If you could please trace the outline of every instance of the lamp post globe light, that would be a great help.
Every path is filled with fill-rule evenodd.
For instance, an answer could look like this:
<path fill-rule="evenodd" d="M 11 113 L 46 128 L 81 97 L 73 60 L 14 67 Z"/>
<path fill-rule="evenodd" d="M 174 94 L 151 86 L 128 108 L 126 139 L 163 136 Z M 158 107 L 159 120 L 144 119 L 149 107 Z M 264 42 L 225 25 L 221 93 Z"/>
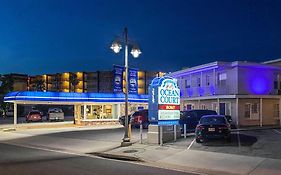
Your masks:
<path fill-rule="evenodd" d="M 124 125 L 125 131 L 123 141 L 122 140 L 121 146 L 127 146 L 131 144 L 129 134 L 129 127 L 128 108 L 128 83 L 129 85 L 128 78 L 128 48 L 129 46 L 132 47 L 131 53 L 134 58 L 137 58 L 141 53 L 141 52 L 138 46 L 128 40 L 128 29 L 125 27 L 123 35 L 119 38 L 113 42 L 110 48 L 116 53 L 119 53 L 122 48 L 122 43 L 125 47 L 124 59 L 125 65 L 125 79 L 126 83 L 125 90 L 125 127 Z"/>

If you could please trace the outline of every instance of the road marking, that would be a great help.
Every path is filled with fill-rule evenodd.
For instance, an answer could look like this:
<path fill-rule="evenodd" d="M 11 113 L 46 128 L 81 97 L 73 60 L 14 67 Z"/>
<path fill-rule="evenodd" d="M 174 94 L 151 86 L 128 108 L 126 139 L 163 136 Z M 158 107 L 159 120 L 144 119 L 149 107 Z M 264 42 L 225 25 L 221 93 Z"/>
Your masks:
<path fill-rule="evenodd" d="M 241 147 L 240 134 L 238 130 L 237 132 L 238 143 L 238 147 Z"/>
<path fill-rule="evenodd" d="M 188 147 L 187 150 L 189 150 L 195 141 L 195 137 Z"/>
<path fill-rule="evenodd" d="M 274 131 L 280 134 L 281 134 L 281 132 L 275 129 L 273 129 Z"/>

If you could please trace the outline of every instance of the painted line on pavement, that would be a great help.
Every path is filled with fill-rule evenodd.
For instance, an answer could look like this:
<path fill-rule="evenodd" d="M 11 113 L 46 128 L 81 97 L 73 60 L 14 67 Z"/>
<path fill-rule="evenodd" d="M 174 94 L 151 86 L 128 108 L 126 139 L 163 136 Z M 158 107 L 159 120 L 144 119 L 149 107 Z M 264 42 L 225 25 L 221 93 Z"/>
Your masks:
<path fill-rule="evenodd" d="M 273 129 L 274 131 L 280 134 L 281 134 L 281 132 L 275 129 Z"/>
<path fill-rule="evenodd" d="M 238 145 L 239 149 L 241 146 L 240 133 L 241 132 L 237 131 Z"/>
<path fill-rule="evenodd" d="M 195 141 L 195 137 L 188 147 L 187 150 L 189 150 Z"/>

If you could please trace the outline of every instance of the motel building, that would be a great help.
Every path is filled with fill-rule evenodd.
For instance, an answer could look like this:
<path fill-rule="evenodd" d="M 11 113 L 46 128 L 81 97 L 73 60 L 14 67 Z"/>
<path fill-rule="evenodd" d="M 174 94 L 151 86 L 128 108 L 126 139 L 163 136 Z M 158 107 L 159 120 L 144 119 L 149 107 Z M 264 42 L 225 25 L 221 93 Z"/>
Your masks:
<path fill-rule="evenodd" d="M 254 63 L 237 61 L 233 62 L 214 62 L 185 69 L 171 73 L 169 76 L 178 79 L 178 84 L 181 91 L 181 110 L 200 109 L 208 109 L 217 111 L 218 114 L 232 116 L 233 121 L 238 127 L 249 126 L 275 126 L 280 125 L 281 111 L 281 60 L 275 60 L 262 63 Z"/>
<path fill-rule="evenodd" d="M 87 93 L 65 92 L 47 92 L 25 91 L 19 91 L 8 93 L 4 98 L 5 102 L 13 103 L 14 109 L 14 124 L 17 124 L 17 113 L 18 105 L 36 105 L 40 104 L 45 105 L 70 105 L 74 106 L 74 116 L 75 124 L 82 125 L 88 125 L 106 123 L 117 123 L 119 116 L 125 115 L 125 97 L 123 93 Z M 139 109 L 147 109 L 148 105 L 148 96 L 146 95 L 129 94 L 128 100 L 129 104 L 129 114 Z"/>

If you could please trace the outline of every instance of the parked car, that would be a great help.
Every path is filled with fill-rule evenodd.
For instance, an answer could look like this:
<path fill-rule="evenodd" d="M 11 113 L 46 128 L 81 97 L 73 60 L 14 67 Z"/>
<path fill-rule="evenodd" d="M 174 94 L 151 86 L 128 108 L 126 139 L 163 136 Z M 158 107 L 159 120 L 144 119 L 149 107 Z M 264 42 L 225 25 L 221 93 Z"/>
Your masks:
<path fill-rule="evenodd" d="M 148 111 L 147 109 L 143 109 L 143 110 L 136 111 L 132 114 L 128 115 L 128 122 L 130 122 L 132 126 L 136 127 L 140 127 L 140 121 L 142 121 L 143 127 L 144 128 L 148 128 L 149 123 L 148 118 Z M 120 116 L 119 119 L 119 123 L 124 126 L 125 124 L 125 116 Z"/>
<path fill-rule="evenodd" d="M 6 113 L 6 116 L 9 117 L 13 117 L 14 115 L 14 110 L 12 109 L 8 109 Z"/>
<path fill-rule="evenodd" d="M 187 131 L 190 132 L 191 132 L 195 131 L 195 129 L 198 123 L 202 116 L 207 115 L 217 115 L 217 112 L 212 110 L 190 110 L 188 111 L 181 111 L 180 119 L 179 123 L 182 131 L 183 133 L 184 124 L 186 124 Z"/>
<path fill-rule="evenodd" d="M 223 115 L 206 115 L 201 118 L 197 126 L 195 131 L 196 141 L 198 143 L 202 143 L 206 141 L 208 139 L 217 138 L 221 138 L 227 140 L 229 143 L 231 140 L 231 136 L 230 125 L 225 116 Z"/>
<path fill-rule="evenodd" d="M 130 119 L 131 125 L 137 128 L 139 128 L 142 122 L 143 129 L 144 128 L 148 128 L 149 123 L 148 118 L 148 110 L 146 109 L 141 110 L 137 111 L 132 114 Z"/>
<path fill-rule="evenodd" d="M 48 109 L 47 120 L 52 121 L 63 121 L 64 119 L 64 111 L 63 113 L 62 109 L 58 108 L 50 108 Z"/>
<path fill-rule="evenodd" d="M 30 111 L 26 116 L 26 121 L 29 122 L 35 122 L 42 121 L 42 117 L 41 112 L 37 110 L 32 110 L 34 111 Z"/>
<path fill-rule="evenodd" d="M 125 115 L 121 116 L 119 118 L 119 123 L 124 126 L 125 126 Z M 132 114 L 128 114 L 128 122 L 130 122 L 130 119 Z"/>

